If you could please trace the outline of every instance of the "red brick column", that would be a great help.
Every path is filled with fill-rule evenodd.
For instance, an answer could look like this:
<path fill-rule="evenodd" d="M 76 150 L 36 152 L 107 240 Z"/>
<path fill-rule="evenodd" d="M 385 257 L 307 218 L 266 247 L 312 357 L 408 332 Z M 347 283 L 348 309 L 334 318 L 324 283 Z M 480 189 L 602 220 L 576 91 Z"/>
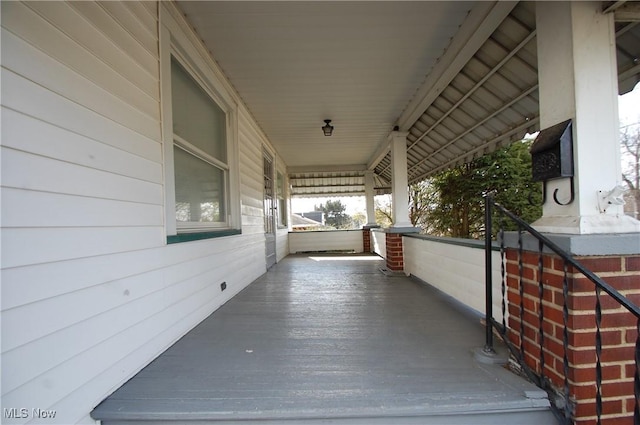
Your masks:
<path fill-rule="evenodd" d="M 402 234 L 400 233 L 395 233 L 387 232 L 385 242 L 386 240 L 386 266 L 388 270 L 393 271 L 403 271 L 404 269 Z"/>
<path fill-rule="evenodd" d="M 371 243 L 371 229 L 366 227 L 362 229 L 363 235 L 363 251 L 364 253 L 368 253 L 372 252 Z"/>
<path fill-rule="evenodd" d="M 602 349 L 601 357 L 602 375 L 602 425 L 632 424 L 635 399 L 633 385 L 635 368 L 634 351 L 637 332 L 635 317 L 602 292 L 600 298 L 602 309 L 601 333 Z M 580 273 L 569 266 L 567 270 L 568 294 L 567 303 L 569 315 L 567 325 L 568 338 L 569 386 L 570 397 L 575 406 L 575 424 L 595 424 L 596 370 L 595 338 L 596 332 L 595 303 L 596 299 L 594 285 Z M 563 338 L 564 327 L 563 318 L 563 261 L 554 255 L 543 253 L 543 314 L 545 375 L 557 388 L 562 389 L 564 385 Z M 541 363 L 539 329 L 539 254 L 525 251 L 522 256 L 524 323 L 524 340 L 525 360 L 531 368 L 540 374 Z M 640 255 L 627 256 L 592 256 L 575 258 L 581 263 L 634 302 L 640 303 Z M 520 343 L 520 327 L 519 258 L 517 249 L 507 249 L 506 260 L 510 338 L 518 347 Z"/>

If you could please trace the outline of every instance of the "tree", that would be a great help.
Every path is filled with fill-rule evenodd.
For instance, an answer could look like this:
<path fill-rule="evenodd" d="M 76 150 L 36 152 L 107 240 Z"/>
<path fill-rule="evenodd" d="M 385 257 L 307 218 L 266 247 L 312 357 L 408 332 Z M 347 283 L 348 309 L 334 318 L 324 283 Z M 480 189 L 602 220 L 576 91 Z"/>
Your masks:
<path fill-rule="evenodd" d="M 429 232 L 431 229 L 429 217 L 437 204 L 438 194 L 434 185 L 430 180 L 419 182 L 409 186 L 409 200 L 410 204 L 409 209 L 409 217 L 411 222 L 414 227 L 421 227 L 424 231 Z"/>
<path fill-rule="evenodd" d="M 336 229 L 348 229 L 352 227 L 352 220 L 350 216 L 345 213 L 346 207 L 340 200 L 327 200 L 326 204 L 315 205 L 315 211 L 323 211 L 325 215 L 325 222 L 327 226 L 333 227 Z"/>
<path fill-rule="evenodd" d="M 390 195 L 385 195 L 376 197 L 375 202 L 375 211 L 376 223 L 383 228 L 387 228 L 391 226 L 392 221 L 391 199 Z"/>
<path fill-rule="evenodd" d="M 626 198 L 626 202 L 635 202 L 635 208 L 624 208 L 634 212 L 634 218 L 638 218 L 637 214 L 640 210 L 640 127 L 636 127 L 635 131 L 630 131 L 628 127 L 620 136 L 621 142 L 623 169 L 622 178 L 629 188 L 629 192 Z"/>
<path fill-rule="evenodd" d="M 409 218 L 413 227 L 420 227 L 424 230 L 428 228 L 428 215 L 434 206 L 434 201 L 437 195 L 430 181 L 423 181 L 409 186 Z M 391 198 L 390 197 L 381 202 L 376 198 L 375 205 L 376 222 L 383 227 L 389 227 L 393 221 Z"/>
<path fill-rule="evenodd" d="M 367 219 L 366 215 L 362 212 L 355 212 L 351 217 L 351 227 L 354 228 L 360 228 L 367 223 Z"/>
<path fill-rule="evenodd" d="M 434 208 L 428 213 L 428 223 L 434 233 L 446 236 L 469 238 L 477 238 L 482 236 L 484 231 L 484 196 L 487 192 L 494 191 L 496 200 L 508 209 L 528 222 L 534 221 L 541 216 L 541 191 L 540 184 L 531 181 L 531 157 L 529 152 L 530 142 L 521 141 L 474 160 L 469 163 L 442 172 L 430 179 L 437 196 Z"/>
<path fill-rule="evenodd" d="M 440 236 L 471 238 L 478 238 L 484 235 L 484 195 L 489 192 L 495 192 L 495 200 L 528 222 L 533 222 L 542 215 L 542 190 L 540 184 L 532 181 L 530 148 L 531 142 L 526 140 L 517 142 L 463 165 L 443 171 L 422 182 L 409 186 L 410 203 L 409 208 L 410 219 L 413 226 L 420 227 L 424 233 Z M 391 203 L 376 203 L 376 218 L 379 224 L 391 223 Z M 513 226 L 506 222 L 504 224 L 506 230 L 513 230 Z"/>

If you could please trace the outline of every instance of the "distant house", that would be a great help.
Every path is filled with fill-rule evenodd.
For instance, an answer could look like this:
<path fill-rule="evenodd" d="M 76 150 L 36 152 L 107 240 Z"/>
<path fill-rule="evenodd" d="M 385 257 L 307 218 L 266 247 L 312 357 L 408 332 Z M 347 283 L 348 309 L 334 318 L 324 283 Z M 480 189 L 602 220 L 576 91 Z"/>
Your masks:
<path fill-rule="evenodd" d="M 311 211 L 309 212 L 299 213 L 300 216 L 305 218 L 310 219 L 321 224 L 321 225 L 325 225 L 326 224 L 325 217 L 325 213 L 322 211 Z"/>
<path fill-rule="evenodd" d="M 313 230 L 317 230 L 324 225 L 320 222 L 311 218 L 306 217 L 301 214 L 291 214 L 292 230 L 297 231 Z M 321 211 L 320 214 L 324 214 Z"/>

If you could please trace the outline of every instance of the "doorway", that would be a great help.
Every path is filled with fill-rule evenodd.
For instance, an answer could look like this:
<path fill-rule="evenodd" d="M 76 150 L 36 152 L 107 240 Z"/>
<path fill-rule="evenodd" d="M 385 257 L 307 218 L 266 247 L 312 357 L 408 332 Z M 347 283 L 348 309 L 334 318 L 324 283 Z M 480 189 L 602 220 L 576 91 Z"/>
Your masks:
<path fill-rule="evenodd" d="M 265 245 L 266 264 L 267 270 L 276 263 L 275 207 L 275 197 L 274 166 L 273 157 L 267 152 L 263 150 L 264 198 L 264 213 Z"/>

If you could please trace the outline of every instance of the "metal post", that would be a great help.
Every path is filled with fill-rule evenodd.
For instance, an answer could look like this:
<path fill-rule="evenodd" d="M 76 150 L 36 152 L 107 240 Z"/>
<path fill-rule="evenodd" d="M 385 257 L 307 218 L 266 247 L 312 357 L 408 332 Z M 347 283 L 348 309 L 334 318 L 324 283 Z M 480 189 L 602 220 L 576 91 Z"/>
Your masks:
<path fill-rule="evenodd" d="M 492 263 L 491 259 L 492 251 L 492 221 L 493 199 L 488 193 L 485 197 L 485 299 L 486 303 L 485 307 L 486 313 L 485 317 L 486 325 L 486 339 L 484 349 L 485 353 L 495 353 L 493 345 L 493 338 L 492 285 Z"/>

